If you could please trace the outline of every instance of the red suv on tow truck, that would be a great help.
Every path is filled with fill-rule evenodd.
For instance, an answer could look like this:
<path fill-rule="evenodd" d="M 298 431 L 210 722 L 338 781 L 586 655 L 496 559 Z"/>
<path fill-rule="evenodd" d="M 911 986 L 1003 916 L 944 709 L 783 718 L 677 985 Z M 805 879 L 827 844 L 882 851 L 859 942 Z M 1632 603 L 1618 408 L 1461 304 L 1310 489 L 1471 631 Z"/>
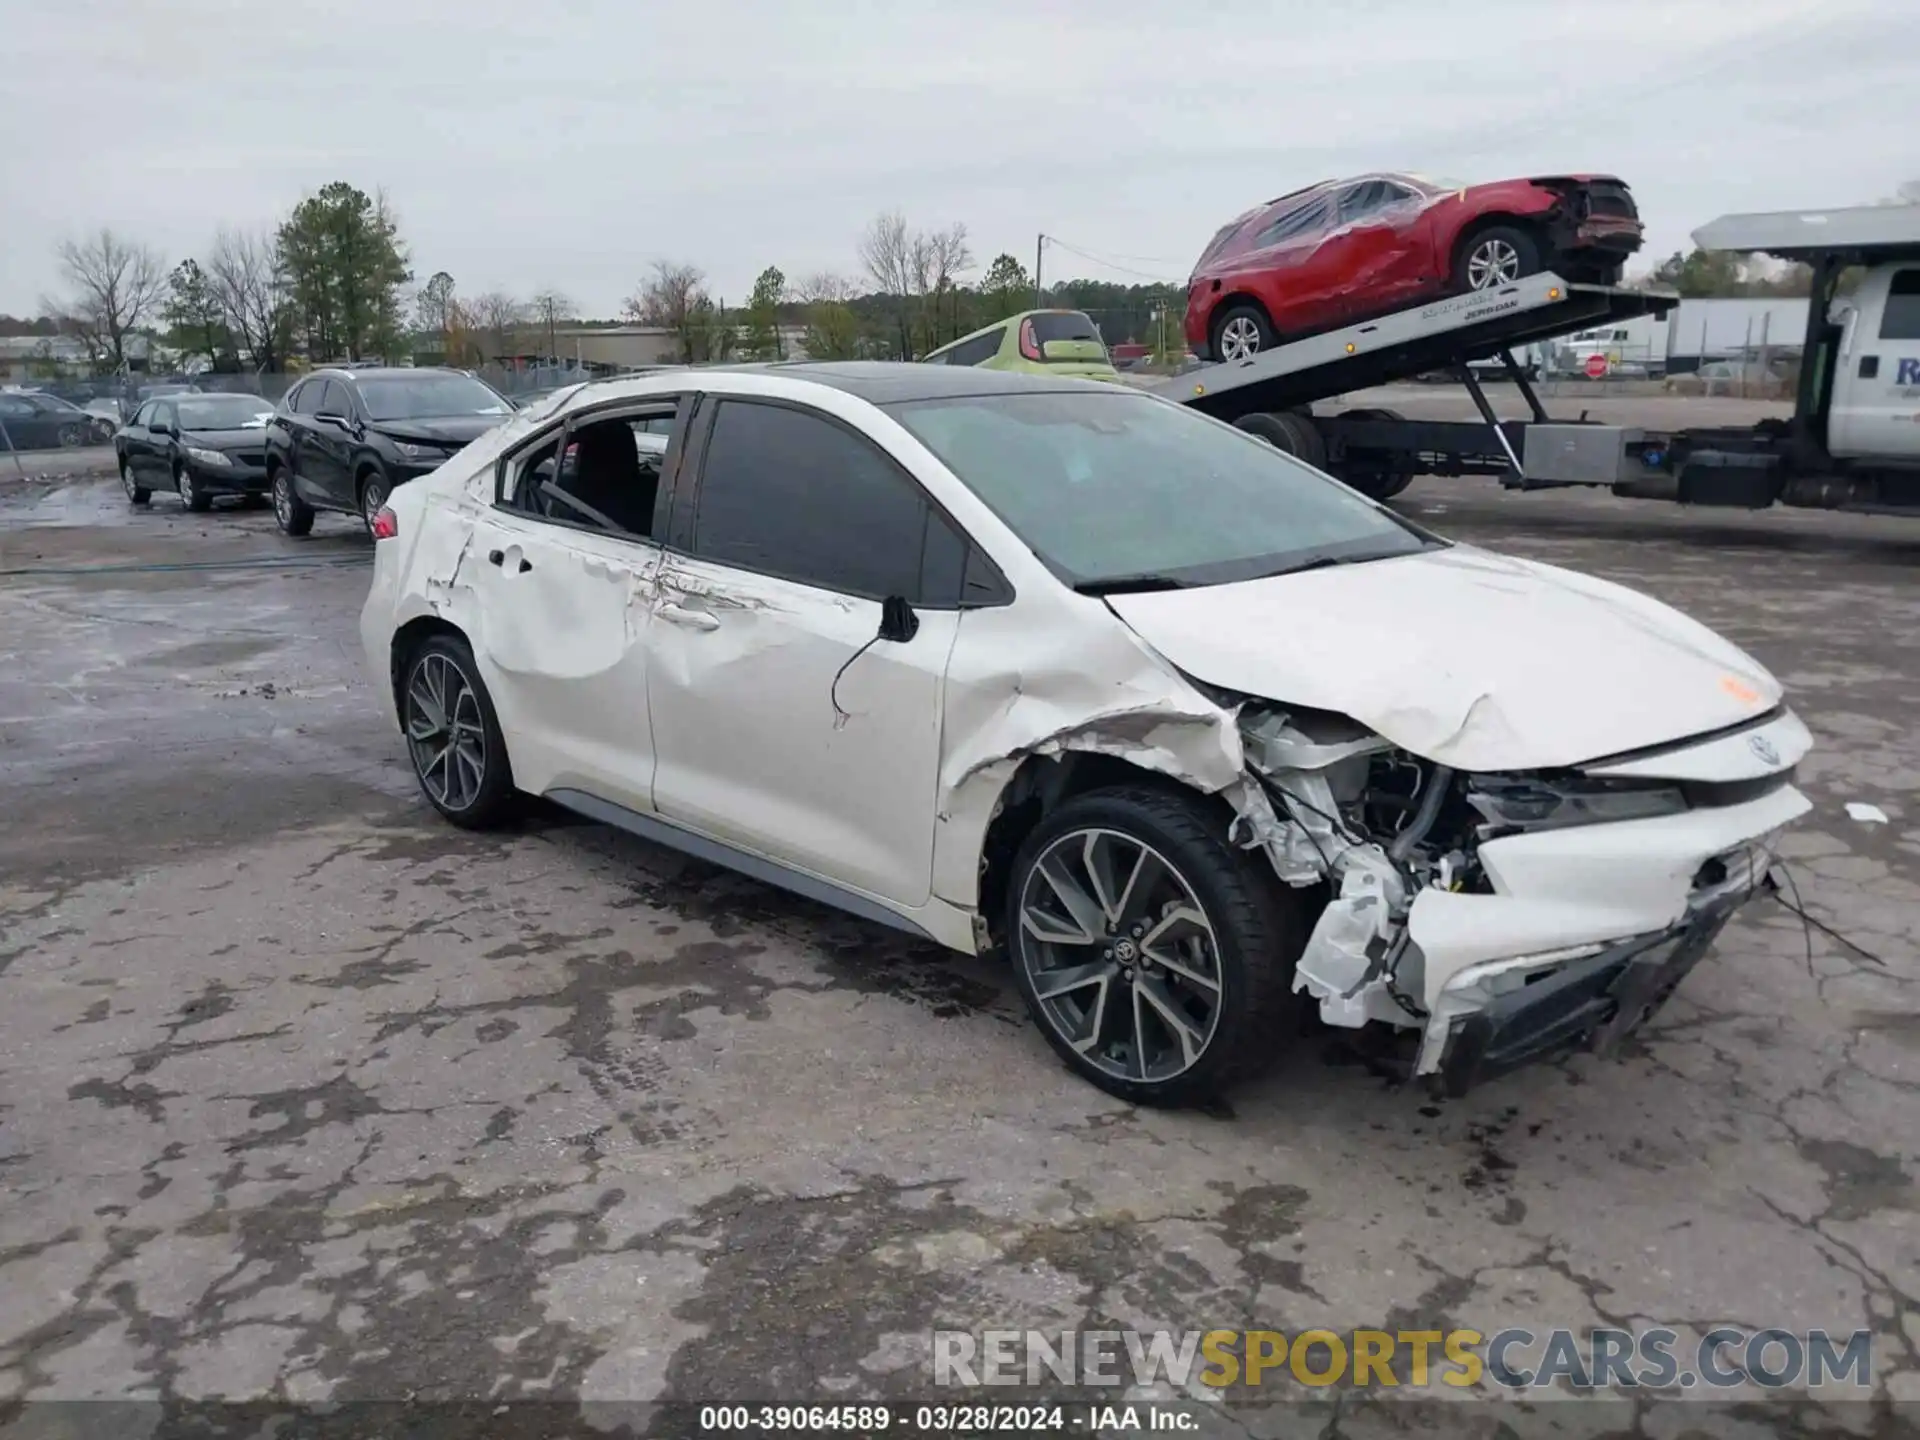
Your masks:
<path fill-rule="evenodd" d="M 1549 269 L 1574 282 L 1616 284 L 1626 259 L 1642 244 L 1642 227 L 1631 192 L 1623 180 L 1601 175 L 1540 176 L 1457 188 L 1402 173 L 1382 173 L 1312 185 L 1245 212 L 1215 234 L 1189 281 L 1184 336 L 1198 358 L 1240 360 L 1276 344 L 1382 315 L 1429 298 L 1503 285 L 1527 274 Z"/>

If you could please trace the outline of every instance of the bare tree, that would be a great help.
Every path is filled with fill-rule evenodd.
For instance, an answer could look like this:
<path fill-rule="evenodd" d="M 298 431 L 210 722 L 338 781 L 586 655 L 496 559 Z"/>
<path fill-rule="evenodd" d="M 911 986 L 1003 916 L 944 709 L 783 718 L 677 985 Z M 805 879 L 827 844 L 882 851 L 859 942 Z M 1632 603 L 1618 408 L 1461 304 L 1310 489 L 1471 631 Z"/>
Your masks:
<path fill-rule="evenodd" d="M 655 263 L 653 272 L 624 304 L 624 313 L 638 323 L 665 329 L 674 334 L 684 362 L 690 364 L 721 358 L 731 349 L 731 329 L 724 324 L 706 290 L 704 273 L 692 265 L 661 260 Z"/>
<path fill-rule="evenodd" d="M 803 278 L 793 286 L 794 297 L 804 304 L 833 303 L 844 304 L 853 299 L 858 292 L 858 288 L 852 280 L 835 272 L 823 271 Z"/>
<path fill-rule="evenodd" d="M 802 279 L 794 288 L 794 294 L 804 307 L 805 333 L 803 343 L 808 357 L 817 360 L 837 360 L 858 358 L 861 352 L 860 322 L 848 303 L 856 296 L 858 288 L 849 278 L 830 272 L 820 272 Z"/>
<path fill-rule="evenodd" d="M 944 228 L 915 235 L 918 276 L 922 279 L 923 315 L 927 326 L 926 350 L 936 349 L 942 340 L 943 319 L 958 334 L 958 280 L 973 265 L 966 225 L 956 222 Z"/>
<path fill-rule="evenodd" d="M 895 297 L 901 358 L 910 359 L 913 353 L 910 310 L 916 289 L 917 256 L 913 237 L 903 212 L 895 210 L 879 214 L 871 221 L 857 247 L 861 264 L 882 294 Z"/>
<path fill-rule="evenodd" d="M 70 289 L 66 302 L 47 302 L 48 311 L 70 316 L 74 331 L 97 361 L 118 370 L 126 366 L 126 338 L 158 305 L 167 291 L 168 273 L 159 254 L 151 248 L 122 238 L 107 227 L 82 241 L 64 240 L 55 249 L 61 272 Z"/>
<path fill-rule="evenodd" d="M 473 332 L 485 360 L 498 360 L 511 354 L 517 349 L 518 331 L 526 318 L 527 308 L 524 302 L 505 292 L 494 290 L 463 303 L 465 327 Z"/>
<path fill-rule="evenodd" d="M 247 359 L 256 370 L 273 371 L 285 368 L 290 320 L 277 243 L 271 233 L 252 233 L 221 229 L 203 269 L 228 326 Z"/>

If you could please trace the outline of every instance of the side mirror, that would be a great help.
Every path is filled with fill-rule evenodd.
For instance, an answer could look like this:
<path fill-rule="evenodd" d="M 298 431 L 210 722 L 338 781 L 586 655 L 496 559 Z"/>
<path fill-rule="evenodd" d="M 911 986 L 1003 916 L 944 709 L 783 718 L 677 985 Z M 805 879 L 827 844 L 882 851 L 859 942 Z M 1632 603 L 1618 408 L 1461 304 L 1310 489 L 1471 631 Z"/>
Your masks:
<path fill-rule="evenodd" d="M 163 422 L 153 422 L 147 427 L 150 433 L 165 436 L 170 436 L 172 432 L 170 426 Z"/>
<path fill-rule="evenodd" d="M 889 596 L 883 602 L 878 639 L 898 643 L 911 641 L 917 633 L 920 622 L 910 603 L 902 596 Z"/>

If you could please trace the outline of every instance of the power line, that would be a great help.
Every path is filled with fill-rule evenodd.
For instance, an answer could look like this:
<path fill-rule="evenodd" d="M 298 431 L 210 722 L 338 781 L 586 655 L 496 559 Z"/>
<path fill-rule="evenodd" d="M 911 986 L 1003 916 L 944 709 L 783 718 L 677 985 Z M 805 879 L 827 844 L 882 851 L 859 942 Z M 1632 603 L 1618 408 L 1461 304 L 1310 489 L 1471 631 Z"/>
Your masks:
<path fill-rule="evenodd" d="M 1099 265 L 1158 284 L 1178 288 L 1181 282 L 1166 279 L 1164 275 L 1156 275 L 1130 267 L 1071 244 L 1049 233 L 1045 238 L 1047 243 Z"/>

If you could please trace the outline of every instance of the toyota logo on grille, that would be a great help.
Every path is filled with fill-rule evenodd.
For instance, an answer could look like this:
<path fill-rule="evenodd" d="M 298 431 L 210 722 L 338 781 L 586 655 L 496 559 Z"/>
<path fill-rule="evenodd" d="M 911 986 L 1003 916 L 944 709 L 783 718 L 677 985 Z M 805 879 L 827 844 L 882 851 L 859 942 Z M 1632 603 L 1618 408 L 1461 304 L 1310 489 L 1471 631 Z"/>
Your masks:
<path fill-rule="evenodd" d="M 1748 745 L 1753 754 L 1764 764 L 1774 766 L 1780 764 L 1780 754 L 1774 745 L 1763 735 L 1754 735 L 1749 738 Z"/>

